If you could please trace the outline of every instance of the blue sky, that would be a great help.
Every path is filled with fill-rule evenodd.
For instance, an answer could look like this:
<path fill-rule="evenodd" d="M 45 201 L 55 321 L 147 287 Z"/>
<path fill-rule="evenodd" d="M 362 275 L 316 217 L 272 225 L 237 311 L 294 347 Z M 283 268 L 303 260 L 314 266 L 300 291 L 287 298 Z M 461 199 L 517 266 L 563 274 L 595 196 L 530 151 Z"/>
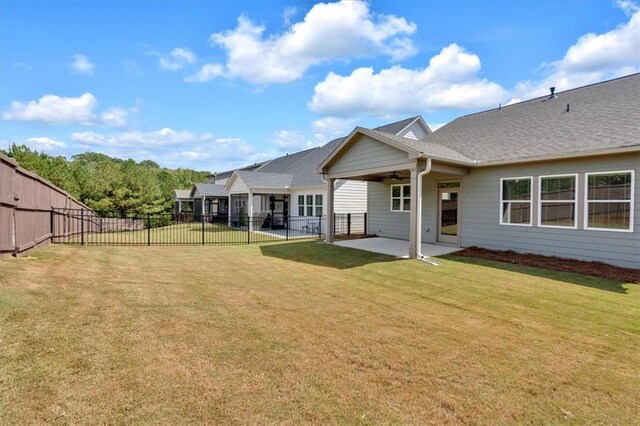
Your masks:
<path fill-rule="evenodd" d="M 164 166 L 219 171 L 321 144 L 349 132 L 355 125 L 372 127 L 420 113 L 433 129 L 461 115 L 545 94 L 552 85 L 561 90 L 640 71 L 640 8 L 633 1 L 369 1 L 315 2 L 303 1 L 165 1 L 3 1 L 0 5 L 0 43 L 0 148 L 14 141 L 51 154 L 69 156 L 86 151 L 95 151 L 122 158 L 151 159 Z"/>

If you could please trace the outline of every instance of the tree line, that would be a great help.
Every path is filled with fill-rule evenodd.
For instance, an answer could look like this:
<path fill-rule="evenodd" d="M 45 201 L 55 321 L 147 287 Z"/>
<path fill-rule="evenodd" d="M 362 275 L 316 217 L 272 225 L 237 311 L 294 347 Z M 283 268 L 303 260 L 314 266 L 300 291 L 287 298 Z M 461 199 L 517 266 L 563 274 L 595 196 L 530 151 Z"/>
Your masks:
<path fill-rule="evenodd" d="M 94 210 L 108 214 L 122 215 L 130 212 L 145 213 L 160 213 L 173 211 L 172 194 L 174 190 L 190 188 L 194 183 L 205 182 L 209 173 L 187 169 L 170 169 L 161 167 L 155 162 L 148 160 L 137 162 L 131 159 L 125 160 L 110 157 L 104 154 L 90 152 L 74 155 L 70 161 L 62 156 L 50 156 L 45 153 L 32 150 L 23 145 L 12 144 L 8 150 L 2 152 L 17 161 L 20 166 L 51 182 Z"/>

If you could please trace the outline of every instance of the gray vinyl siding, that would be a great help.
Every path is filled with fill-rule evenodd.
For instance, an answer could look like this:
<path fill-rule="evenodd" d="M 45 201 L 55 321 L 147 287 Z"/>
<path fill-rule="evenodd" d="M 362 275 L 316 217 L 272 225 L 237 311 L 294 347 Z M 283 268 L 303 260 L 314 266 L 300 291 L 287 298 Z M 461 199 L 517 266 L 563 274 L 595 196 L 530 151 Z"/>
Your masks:
<path fill-rule="evenodd" d="M 362 181 L 348 180 L 337 180 L 336 189 L 334 195 L 334 212 L 339 213 L 363 213 L 367 211 L 367 183 Z"/>
<path fill-rule="evenodd" d="M 491 249 L 508 250 L 604 262 L 626 267 L 640 268 L 640 203 L 638 193 L 640 182 L 640 153 L 621 155 L 494 168 L 472 169 L 470 174 L 464 178 L 461 199 L 461 247 L 478 246 Z M 623 171 L 621 170 L 635 170 L 634 232 L 597 231 L 584 229 L 585 205 L 584 201 L 585 173 L 592 172 Z M 578 173 L 577 229 L 546 228 L 537 226 L 538 205 L 537 200 L 537 177 L 541 175 L 566 174 L 564 173 Z M 500 199 L 500 178 L 533 176 L 533 227 L 499 225 Z"/>
<path fill-rule="evenodd" d="M 459 219 L 461 247 L 477 246 L 497 250 L 509 250 L 593 261 L 600 261 L 625 267 L 640 268 L 640 153 L 628 154 L 523 165 L 472 169 L 468 176 L 456 176 L 439 173 L 430 173 L 424 178 L 423 199 L 422 240 L 426 243 L 435 243 L 437 239 L 437 181 L 460 179 L 461 183 Z M 585 174 L 594 172 L 622 171 L 635 169 L 634 232 L 601 231 L 584 229 L 585 204 L 584 200 Z M 539 175 L 578 174 L 577 202 L 577 217 L 578 229 L 547 228 L 537 226 L 538 205 L 537 182 Z M 369 232 L 385 238 L 409 239 L 409 212 L 390 212 L 390 185 L 409 181 L 384 181 L 368 183 Z M 533 176 L 532 226 L 500 225 L 500 178 Z"/>
<path fill-rule="evenodd" d="M 368 231 L 381 237 L 409 240 L 409 212 L 391 212 L 390 199 L 391 184 L 408 184 L 409 180 L 401 181 L 394 181 L 386 180 L 382 182 L 369 182 L 368 187 Z M 461 180 L 461 177 L 440 173 L 431 173 L 424 178 L 423 191 L 422 242 L 427 243 L 435 243 L 437 238 L 437 181 L 448 180 Z"/>
<path fill-rule="evenodd" d="M 356 172 L 359 170 L 364 170 L 382 166 L 389 166 L 403 164 L 407 162 L 408 158 L 407 154 L 395 148 L 366 136 L 361 136 L 356 143 L 337 160 L 331 167 L 331 173 L 350 172 Z"/>
<path fill-rule="evenodd" d="M 377 236 L 390 238 L 405 239 L 409 239 L 409 212 L 392 212 L 390 209 L 390 181 L 385 181 L 381 182 L 368 182 L 368 203 L 367 207 L 368 213 L 368 232 Z M 408 183 L 408 181 L 393 181 L 394 184 Z"/>

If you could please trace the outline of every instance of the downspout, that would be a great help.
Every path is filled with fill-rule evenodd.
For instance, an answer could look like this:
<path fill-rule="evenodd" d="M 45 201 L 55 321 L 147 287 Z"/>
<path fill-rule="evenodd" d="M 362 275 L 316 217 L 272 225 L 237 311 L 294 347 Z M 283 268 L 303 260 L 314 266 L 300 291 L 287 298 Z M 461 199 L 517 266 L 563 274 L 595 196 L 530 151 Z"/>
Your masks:
<path fill-rule="evenodd" d="M 417 192 L 418 200 L 417 225 L 417 233 L 416 237 L 417 249 L 417 255 L 418 259 L 424 260 L 425 256 L 424 257 L 421 251 L 422 237 L 422 208 L 423 204 L 422 197 L 423 177 L 431 172 L 432 165 L 432 161 L 431 157 L 427 157 L 427 162 L 426 169 L 420 172 L 417 176 Z"/>

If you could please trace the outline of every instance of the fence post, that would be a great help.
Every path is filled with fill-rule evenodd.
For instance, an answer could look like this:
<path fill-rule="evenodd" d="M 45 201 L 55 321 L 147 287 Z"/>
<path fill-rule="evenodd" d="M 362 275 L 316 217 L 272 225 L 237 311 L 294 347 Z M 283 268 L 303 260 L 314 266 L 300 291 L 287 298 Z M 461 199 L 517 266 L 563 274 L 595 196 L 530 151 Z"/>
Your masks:
<path fill-rule="evenodd" d="M 205 220 L 204 215 L 203 213 L 201 218 L 202 228 L 202 244 L 204 247 L 205 243 Z"/>
<path fill-rule="evenodd" d="M 367 235 L 367 212 L 365 212 L 364 215 L 364 235 Z"/>
<path fill-rule="evenodd" d="M 50 216 L 50 224 L 51 240 L 52 244 L 54 242 L 55 234 L 55 214 L 53 206 L 51 209 Z"/>
<path fill-rule="evenodd" d="M 81 209 L 81 244 L 83 247 L 84 243 L 84 209 Z"/>
<path fill-rule="evenodd" d="M 320 240 L 322 237 L 322 224 L 321 226 L 322 219 L 322 215 L 319 215 L 318 218 L 319 219 L 318 226 L 318 236 Z"/>
<path fill-rule="evenodd" d="M 351 234 L 351 213 L 347 213 L 347 235 L 350 236 Z"/>
<path fill-rule="evenodd" d="M 289 239 L 289 234 L 290 218 L 288 215 L 286 218 L 286 223 L 285 227 L 286 233 L 286 241 L 290 240 Z"/>
<path fill-rule="evenodd" d="M 252 218 L 251 216 L 247 216 L 248 219 L 247 224 L 247 244 L 249 245 L 251 242 L 251 230 L 253 223 L 251 222 Z"/>
<path fill-rule="evenodd" d="M 147 245 L 150 246 L 151 240 L 151 232 L 150 219 L 150 215 L 151 214 L 147 213 Z"/>

